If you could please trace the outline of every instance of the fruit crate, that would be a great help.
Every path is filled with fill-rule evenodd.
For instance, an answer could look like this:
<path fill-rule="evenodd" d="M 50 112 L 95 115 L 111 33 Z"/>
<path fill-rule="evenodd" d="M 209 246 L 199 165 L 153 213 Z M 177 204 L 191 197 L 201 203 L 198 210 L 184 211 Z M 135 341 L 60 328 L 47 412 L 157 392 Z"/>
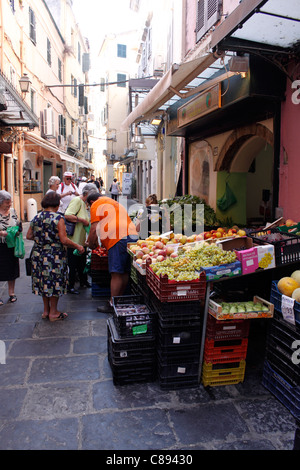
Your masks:
<path fill-rule="evenodd" d="M 290 226 L 287 226 L 285 225 L 277 227 L 278 231 L 284 233 L 288 233 L 294 236 L 298 236 L 297 233 L 298 232 L 300 232 L 300 223 L 298 223 L 298 224 Z"/>
<path fill-rule="evenodd" d="M 262 381 L 263 386 L 271 392 L 291 413 L 296 419 L 300 419 L 300 387 L 292 385 L 273 369 L 271 365 L 268 361 L 265 361 L 264 366 Z"/>
<path fill-rule="evenodd" d="M 299 365 L 293 362 L 294 352 L 297 357 L 297 351 L 290 348 L 285 348 L 280 344 L 273 340 L 275 339 L 269 337 L 266 346 L 265 358 L 271 363 L 273 367 L 281 376 L 285 377 L 287 381 L 296 385 L 300 385 Z"/>
<path fill-rule="evenodd" d="M 242 339 L 224 340 L 211 340 L 207 339 L 205 340 L 204 357 L 204 362 L 213 364 L 220 363 L 237 362 L 246 359 L 248 346 L 248 341 L 247 337 Z"/>
<path fill-rule="evenodd" d="M 109 318 L 107 322 L 107 348 L 114 363 L 114 364 L 135 365 L 138 363 L 142 364 L 145 362 L 156 362 L 156 340 L 154 336 L 150 337 L 141 337 L 141 336 L 130 338 L 122 338 L 117 331 L 113 318 Z"/>
<path fill-rule="evenodd" d="M 113 302 L 114 312 L 113 317 L 118 333 L 122 336 L 128 337 L 144 335 L 151 335 L 155 334 L 156 320 L 156 314 L 152 312 L 150 308 L 146 303 L 144 297 L 141 295 L 126 295 L 124 296 L 117 296 L 113 297 Z"/>
<path fill-rule="evenodd" d="M 275 262 L 277 267 L 283 265 L 295 262 L 300 261 L 300 237 L 292 235 L 293 234 L 279 232 L 277 228 L 269 229 L 252 232 L 248 235 L 253 238 L 253 242 L 259 245 L 263 245 L 270 244 L 274 246 L 275 256 Z M 272 241 L 272 236 L 275 237 L 278 235 L 282 238 L 276 241 Z"/>
<path fill-rule="evenodd" d="M 151 309 L 158 314 L 158 321 L 162 328 L 167 327 L 181 326 L 185 325 L 186 327 L 191 326 L 199 326 L 202 322 L 202 318 L 201 313 L 203 313 L 203 310 L 199 301 L 189 302 L 181 303 L 183 302 L 160 302 L 157 297 L 152 295 L 150 298 Z"/>
<path fill-rule="evenodd" d="M 162 302 L 184 302 L 196 300 L 202 300 L 205 298 L 206 288 L 206 276 L 202 271 L 199 275 L 199 279 L 188 281 L 179 281 L 169 280 L 167 275 L 162 276 L 158 276 L 152 271 L 151 265 L 146 265 L 146 280 L 148 285 L 158 299 Z"/>
<path fill-rule="evenodd" d="M 100 256 L 96 253 L 92 251 L 91 256 L 91 270 L 96 271 L 98 270 L 103 271 L 108 271 L 108 256 Z"/>
<path fill-rule="evenodd" d="M 282 295 L 278 289 L 277 285 L 279 281 L 272 281 L 272 283 L 270 301 L 274 306 L 274 309 L 281 313 L 282 315 L 282 309 L 281 304 L 282 306 Z M 300 303 L 299 303 L 295 301 L 294 304 L 294 312 L 295 322 L 297 326 L 300 326 Z"/>
<path fill-rule="evenodd" d="M 161 353 L 158 351 L 158 365 L 157 363 L 159 377 L 164 378 L 174 378 L 179 377 L 183 378 L 186 376 L 190 376 L 197 375 L 199 370 L 199 358 L 191 356 L 184 356 L 180 358 L 176 357 L 167 359 L 159 354 Z"/>
<path fill-rule="evenodd" d="M 300 328 L 298 332 L 293 326 L 282 319 L 275 317 L 272 321 L 269 328 L 268 333 L 268 338 L 272 339 L 285 348 L 287 348 L 290 353 L 294 352 L 293 351 L 292 345 L 295 341 L 299 341 L 300 345 Z"/>
<path fill-rule="evenodd" d="M 209 313 L 218 320 L 225 321 L 232 319 L 245 319 L 268 318 L 272 318 L 274 313 L 274 305 L 258 296 L 254 296 L 252 302 L 261 304 L 266 310 L 259 311 L 254 309 L 250 311 L 242 313 L 232 313 L 223 311 L 222 304 L 221 306 L 222 300 L 218 301 L 209 299 L 208 308 Z M 228 304 L 237 304 L 240 302 L 228 302 Z M 245 301 L 240 303 L 246 303 Z"/>
<path fill-rule="evenodd" d="M 216 364 L 206 363 L 204 360 L 202 371 L 202 381 L 204 386 L 218 386 L 236 384 L 244 381 L 244 379 L 246 364 L 245 360 L 241 360 L 243 361 L 230 363 L 220 364 Z"/>
<path fill-rule="evenodd" d="M 250 325 L 250 320 L 243 320 L 245 319 L 237 320 L 228 320 L 226 321 L 218 320 L 211 315 L 208 315 L 207 319 L 206 332 L 206 338 L 209 339 L 221 340 L 222 339 L 245 338 L 249 337 Z"/>

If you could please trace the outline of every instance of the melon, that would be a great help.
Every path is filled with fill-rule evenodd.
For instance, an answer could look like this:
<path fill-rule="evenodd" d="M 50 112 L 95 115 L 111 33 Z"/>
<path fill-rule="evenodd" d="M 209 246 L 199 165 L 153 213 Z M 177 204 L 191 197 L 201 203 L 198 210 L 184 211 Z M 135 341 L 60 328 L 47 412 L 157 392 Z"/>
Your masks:
<path fill-rule="evenodd" d="M 292 298 L 296 300 L 295 301 L 300 303 L 300 288 L 296 288 L 293 292 L 292 294 Z"/>
<path fill-rule="evenodd" d="M 291 297 L 294 290 L 300 287 L 299 283 L 294 279 L 291 277 L 283 277 L 278 281 L 277 286 L 278 289 L 281 294 Z"/>
<path fill-rule="evenodd" d="M 299 284 L 300 286 L 300 270 L 298 270 L 294 271 L 291 275 L 291 278 L 295 279 Z"/>

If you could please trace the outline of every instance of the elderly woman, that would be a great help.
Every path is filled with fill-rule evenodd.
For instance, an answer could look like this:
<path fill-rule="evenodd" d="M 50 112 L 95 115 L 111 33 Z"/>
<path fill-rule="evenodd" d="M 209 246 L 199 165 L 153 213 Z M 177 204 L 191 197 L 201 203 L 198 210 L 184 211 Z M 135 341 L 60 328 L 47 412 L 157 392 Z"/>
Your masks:
<path fill-rule="evenodd" d="M 92 183 L 86 183 L 82 190 L 82 195 L 73 198 L 69 204 L 64 215 L 66 220 L 76 223 L 73 236 L 69 236 L 70 240 L 84 246 L 86 242 L 87 233 L 85 229 L 89 226 L 90 218 L 86 203 L 88 195 L 94 192 L 98 192 L 96 185 Z M 69 283 L 68 292 L 72 294 L 78 295 L 79 291 L 75 289 L 76 273 L 78 273 L 79 283 L 80 281 L 80 287 L 91 287 L 88 281 L 87 276 L 84 272 L 86 264 L 86 251 L 82 256 L 74 255 L 72 248 L 68 248 Z"/>
<path fill-rule="evenodd" d="M 19 259 L 14 256 L 14 248 L 8 248 L 6 241 L 8 227 L 16 226 L 20 224 L 15 209 L 12 208 L 12 201 L 11 194 L 4 190 L 0 190 L 0 195 L 0 281 L 8 281 L 8 286 L 9 302 L 13 303 L 17 301 L 17 298 L 14 292 L 15 284 L 15 280 L 20 276 L 19 265 Z M 0 306 L 4 304 L 0 298 Z"/>
<path fill-rule="evenodd" d="M 55 191 L 51 191 L 45 195 L 41 203 L 43 210 L 32 219 L 27 234 L 27 239 L 34 241 L 32 256 L 32 290 L 34 294 L 42 296 L 44 307 L 42 318 L 47 318 L 51 321 L 63 320 L 67 317 L 67 313 L 62 313 L 57 310 L 58 302 L 60 296 L 67 293 L 67 260 L 65 246 L 69 248 L 76 249 L 82 254 L 84 251 L 84 247 L 72 241 L 67 237 L 64 218 L 61 214 L 57 213 L 60 202 L 60 197 Z"/>
<path fill-rule="evenodd" d="M 48 182 L 48 186 L 49 188 L 46 194 L 51 190 L 56 192 L 58 189 L 61 181 L 59 177 L 57 176 L 51 176 Z"/>

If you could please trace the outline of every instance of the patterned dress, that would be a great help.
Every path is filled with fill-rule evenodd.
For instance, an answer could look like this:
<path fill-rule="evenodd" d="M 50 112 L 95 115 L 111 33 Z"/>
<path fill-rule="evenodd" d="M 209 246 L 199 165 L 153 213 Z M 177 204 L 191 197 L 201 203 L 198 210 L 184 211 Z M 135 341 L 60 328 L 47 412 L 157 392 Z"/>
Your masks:
<path fill-rule="evenodd" d="M 57 213 L 48 211 L 43 211 L 34 217 L 30 224 L 33 231 L 34 239 L 34 243 L 32 255 L 32 291 L 35 295 L 39 295 L 47 297 L 60 296 L 67 293 L 67 283 L 68 277 L 66 251 L 59 238 L 58 230 L 57 226 L 59 221 L 63 216 Z"/>

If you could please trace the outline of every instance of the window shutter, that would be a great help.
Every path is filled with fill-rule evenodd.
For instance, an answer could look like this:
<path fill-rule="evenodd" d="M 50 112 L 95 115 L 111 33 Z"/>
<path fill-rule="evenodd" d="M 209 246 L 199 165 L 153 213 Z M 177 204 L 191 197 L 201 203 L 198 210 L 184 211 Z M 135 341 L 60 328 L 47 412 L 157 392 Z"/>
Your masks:
<path fill-rule="evenodd" d="M 196 40 L 199 41 L 214 24 L 219 20 L 221 16 L 221 12 L 222 2 L 221 0 L 198 0 L 197 15 L 196 36 Z"/>
<path fill-rule="evenodd" d="M 88 72 L 90 69 L 90 54 L 88 53 L 83 53 L 82 60 L 82 67 L 83 73 Z"/>
<path fill-rule="evenodd" d="M 83 107 L 84 105 L 84 87 L 83 85 L 79 85 L 79 99 L 78 106 Z"/>

